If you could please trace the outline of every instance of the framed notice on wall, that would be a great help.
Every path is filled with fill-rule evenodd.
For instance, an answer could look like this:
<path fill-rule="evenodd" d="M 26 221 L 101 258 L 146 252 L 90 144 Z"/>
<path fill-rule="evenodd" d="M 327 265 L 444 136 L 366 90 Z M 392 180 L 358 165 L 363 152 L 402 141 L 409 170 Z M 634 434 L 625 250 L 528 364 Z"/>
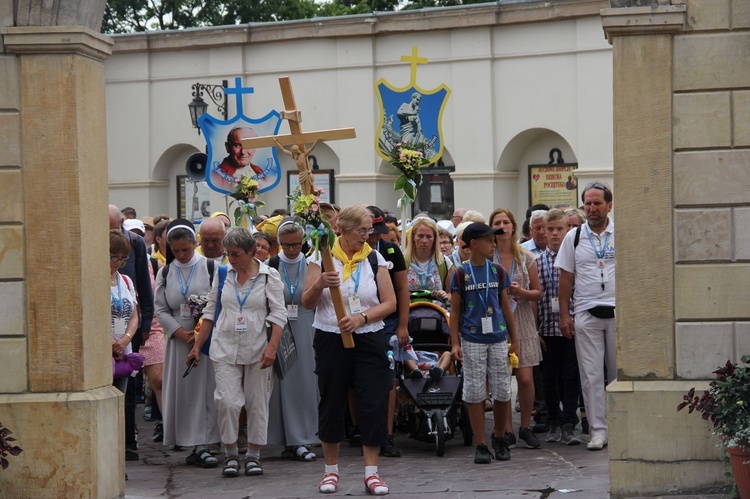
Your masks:
<path fill-rule="evenodd" d="M 212 191 L 205 181 L 194 181 L 189 179 L 187 175 L 177 175 L 177 203 L 179 218 L 192 219 L 193 222 L 201 220 L 210 217 L 211 211 L 210 197 Z"/>
<path fill-rule="evenodd" d="M 334 187 L 334 171 L 329 169 L 313 171 L 314 182 L 315 188 L 323 188 L 324 192 L 320 198 L 321 202 L 332 204 L 336 203 L 335 202 Z M 287 195 L 289 196 L 299 185 L 299 171 L 295 170 L 287 172 Z"/>
<path fill-rule="evenodd" d="M 551 207 L 560 204 L 567 204 L 573 207 L 578 207 L 578 184 L 574 171 L 578 164 L 546 164 L 544 165 L 529 165 L 529 205 L 545 204 Z"/>

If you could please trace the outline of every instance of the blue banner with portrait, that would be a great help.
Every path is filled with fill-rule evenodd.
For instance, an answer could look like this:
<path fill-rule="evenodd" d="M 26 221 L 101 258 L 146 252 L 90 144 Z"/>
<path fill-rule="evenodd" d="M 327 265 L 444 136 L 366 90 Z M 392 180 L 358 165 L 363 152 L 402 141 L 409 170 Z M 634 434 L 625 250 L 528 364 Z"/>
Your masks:
<path fill-rule="evenodd" d="M 245 176 L 258 181 L 260 194 L 277 186 L 281 179 L 281 171 L 275 147 L 252 149 L 242 148 L 241 139 L 278 134 L 282 120 L 279 112 L 273 110 L 261 119 L 252 119 L 239 114 L 228 121 L 219 120 L 205 113 L 197 122 L 206 139 L 207 145 L 206 181 L 211 188 L 223 194 L 231 193 L 241 177 Z"/>

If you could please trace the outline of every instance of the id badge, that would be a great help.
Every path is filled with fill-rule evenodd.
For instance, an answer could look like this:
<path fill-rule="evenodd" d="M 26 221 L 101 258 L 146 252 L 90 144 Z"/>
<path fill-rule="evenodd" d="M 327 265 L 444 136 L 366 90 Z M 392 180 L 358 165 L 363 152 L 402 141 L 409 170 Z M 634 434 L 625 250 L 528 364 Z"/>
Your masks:
<path fill-rule="evenodd" d="M 483 317 L 481 320 L 482 329 L 482 333 L 485 334 L 491 334 L 494 332 L 493 329 L 492 318 L 490 317 Z"/>
<path fill-rule="evenodd" d="M 236 317 L 235 324 L 235 332 L 241 333 L 246 332 L 247 332 L 248 328 L 247 321 L 247 317 L 244 315 L 240 315 Z"/>
<path fill-rule="evenodd" d="M 353 315 L 358 314 L 364 311 L 361 305 L 360 300 L 357 296 L 353 296 L 348 299 L 350 308 L 350 315 Z"/>
<path fill-rule="evenodd" d="M 298 305 L 294 304 L 289 304 L 288 306 L 287 304 L 288 319 L 291 320 L 297 320 L 298 318 Z"/>
<path fill-rule="evenodd" d="M 556 297 L 551 299 L 550 304 L 551 302 L 551 309 L 553 313 L 558 313 L 560 312 L 559 299 Z"/>
<path fill-rule="evenodd" d="M 190 309 L 188 304 L 181 304 L 180 307 L 180 319 L 189 319 L 192 317 Z"/>
<path fill-rule="evenodd" d="M 114 318 L 114 336 L 117 340 L 125 335 L 127 323 L 124 318 Z"/>
<path fill-rule="evenodd" d="M 609 279 L 608 273 L 604 267 L 605 267 L 605 260 L 603 259 L 598 259 L 597 262 L 597 266 L 601 273 L 602 283 L 606 283 L 610 280 Z"/>

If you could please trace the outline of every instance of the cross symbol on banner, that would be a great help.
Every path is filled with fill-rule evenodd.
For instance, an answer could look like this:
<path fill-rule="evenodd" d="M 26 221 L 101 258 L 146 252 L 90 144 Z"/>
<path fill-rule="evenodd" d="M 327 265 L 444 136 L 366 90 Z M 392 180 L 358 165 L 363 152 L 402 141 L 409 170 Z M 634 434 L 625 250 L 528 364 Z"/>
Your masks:
<path fill-rule="evenodd" d="M 401 56 L 401 61 L 410 63 L 411 67 L 410 72 L 410 86 L 416 86 L 416 80 L 417 66 L 420 64 L 428 64 L 428 58 L 418 56 L 418 46 L 413 46 L 412 49 L 411 56 L 405 55 Z"/>
<path fill-rule="evenodd" d="M 235 88 L 225 88 L 224 90 L 225 94 L 230 95 L 235 95 L 236 107 L 237 111 L 236 114 L 240 116 L 244 116 L 243 109 L 243 101 L 242 96 L 245 94 L 250 94 L 254 93 L 254 87 L 242 87 L 242 77 L 235 77 Z"/>

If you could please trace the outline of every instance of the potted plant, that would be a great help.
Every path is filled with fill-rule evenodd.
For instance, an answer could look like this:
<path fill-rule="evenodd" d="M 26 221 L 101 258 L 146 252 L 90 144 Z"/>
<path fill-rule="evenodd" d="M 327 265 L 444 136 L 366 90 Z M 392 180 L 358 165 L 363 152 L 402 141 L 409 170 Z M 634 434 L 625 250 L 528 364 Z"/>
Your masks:
<path fill-rule="evenodd" d="M 745 499 L 750 498 L 750 364 L 750 355 L 746 355 L 741 358 L 741 363 L 735 364 L 728 360 L 725 366 L 713 372 L 717 378 L 710 382 L 709 388 L 700 396 L 696 395 L 694 387 L 683 397 L 683 402 L 678 405 L 677 410 L 679 411 L 687 407 L 690 414 L 694 411 L 701 413 L 703 419 L 712 423 L 712 433 L 718 436 L 722 446 L 726 449 L 729 456 L 735 481 L 741 498 Z"/>

